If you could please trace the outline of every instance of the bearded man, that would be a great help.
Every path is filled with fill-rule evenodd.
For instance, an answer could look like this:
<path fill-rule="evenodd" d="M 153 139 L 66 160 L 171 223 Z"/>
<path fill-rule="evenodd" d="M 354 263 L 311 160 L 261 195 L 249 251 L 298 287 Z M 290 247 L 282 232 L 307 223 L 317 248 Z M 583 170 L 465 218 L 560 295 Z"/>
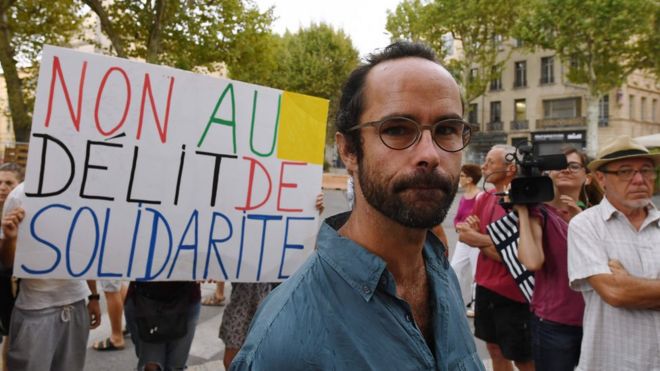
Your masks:
<path fill-rule="evenodd" d="M 355 204 L 349 216 L 324 222 L 317 240 L 317 250 L 299 270 L 273 292 L 260 307 L 245 343 L 231 366 L 231 370 L 308 370 L 312 369 L 367 370 L 483 370 L 465 315 L 459 284 L 444 254 L 446 247 L 428 230 L 442 222 L 455 196 L 461 165 L 461 150 L 470 142 L 470 126 L 462 120 L 463 107 L 458 85 L 446 69 L 438 64 L 432 51 L 421 44 L 398 42 L 371 56 L 349 76 L 342 92 L 337 120 L 336 140 L 341 158 L 355 179 Z"/>

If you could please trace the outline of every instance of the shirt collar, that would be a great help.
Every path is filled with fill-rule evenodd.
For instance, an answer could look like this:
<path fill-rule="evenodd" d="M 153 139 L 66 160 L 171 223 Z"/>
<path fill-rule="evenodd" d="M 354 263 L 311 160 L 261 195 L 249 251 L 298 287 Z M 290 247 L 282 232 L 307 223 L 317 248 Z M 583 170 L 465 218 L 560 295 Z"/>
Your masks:
<path fill-rule="evenodd" d="M 319 232 L 317 243 L 317 251 L 320 257 L 330 265 L 365 301 L 369 301 L 373 296 L 381 280 L 386 280 L 389 287 L 391 276 L 386 270 L 386 261 L 349 239 L 339 235 L 337 231 L 324 222 Z M 424 248 L 425 265 L 436 271 L 441 271 L 441 262 L 446 261 L 439 256 L 443 254 L 442 244 L 432 233 L 428 233 Z"/>
<path fill-rule="evenodd" d="M 601 215 L 604 221 L 608 221 L 616 215 L 623 215 L 620 211 L 613 206 L 606 197 L 604 197 L 599 204 L 600 205 Z M 648 214 L 643 224 L 643 226 L 656 222 L 660 227 L 660 213 L 651 200 L 646 207 Z"/>

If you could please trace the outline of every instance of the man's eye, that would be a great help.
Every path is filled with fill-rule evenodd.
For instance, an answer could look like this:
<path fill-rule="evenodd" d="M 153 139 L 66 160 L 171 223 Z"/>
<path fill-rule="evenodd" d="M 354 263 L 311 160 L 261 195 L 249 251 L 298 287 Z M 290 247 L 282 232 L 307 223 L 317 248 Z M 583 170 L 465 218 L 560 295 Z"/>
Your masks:
<path fill-rule="evenodd" d="M 619 176 L 623 176 L 626 177 L 632 175 L 634 171 L 633 169 L 619 169 L 618 172 Z"/>
<path fill-rule="evenodd" d="M 381 134 L 389 136 L 404 136 L 415 135 L 416 129 L 414 124 L 410 122 L 403 120 L 388 120 L 382 124 L 381 129 Z"/>
<path fill-rule="evenodd" d="M 443 125 L 438 125 L 435 130 L 435 134 L 441 136 L 454 136 L 459 134 L 459 127 L 456 125 L 451 125 L 441 124 Z"/>

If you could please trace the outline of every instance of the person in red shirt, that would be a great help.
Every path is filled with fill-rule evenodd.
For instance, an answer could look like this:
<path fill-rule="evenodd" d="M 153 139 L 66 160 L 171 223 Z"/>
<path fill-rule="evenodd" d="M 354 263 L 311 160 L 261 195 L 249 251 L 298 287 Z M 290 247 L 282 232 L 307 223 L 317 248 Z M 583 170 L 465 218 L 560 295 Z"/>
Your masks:
<path fill-rule="evenodd" d="M 480 250 L 475 279 L 477 285 L 475 300 L 475 336 L 487 343 L 487 347 L 495 371 L 512 369 L 511 361 L 513 361 L 518 369 L 524 371 L 534 369 L 531 346 L 531 336 L 529 324 L 530 316 L 529 306 L 513 278 L 507 270 L 486 230 L 487 225 L 503 217 L 507 212 L 498 203 L 500 198 L 494 193 L 505 192 L 516 174 L 516 167 L 513 162 L 507 160 L 506 155 L 516 151 L 514 147 L 503 145 L 495 145 L 488 153 L 482 168 L 484 180 L 494 185 L 495 189 L 486 193 L 476 201 L 471 215 L 456 226 L 460 241 Z"/>

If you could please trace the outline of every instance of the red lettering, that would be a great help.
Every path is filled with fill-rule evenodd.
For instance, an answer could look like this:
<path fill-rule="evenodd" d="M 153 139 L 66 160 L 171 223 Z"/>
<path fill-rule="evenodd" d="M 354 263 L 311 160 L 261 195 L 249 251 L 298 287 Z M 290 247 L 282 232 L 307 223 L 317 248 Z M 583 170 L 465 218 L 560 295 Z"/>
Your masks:
<path fill-rule="evenodd" d="M 128 76 L 124 70 L 119 67 L 111 67 L 105 74 L 102 80 L 98 91 L 97 96 L 95 107 L 95 121 L 97 129 L 99 133 L 105 136 L 110 136 L 118 130 L 123 126 L 127 116 L 130 104 L 131 91 L 130 82 Z M 120 121 L 116 124 L 114 128 L 106 132 L 101 126 L 99 118 L 99 108 L 101 99 L 105 86 L 110 75 L 113 71 L 118 71 L 123 77 L 126 84 L 126 100 L 123 115 Z"/>
<path fill-rule="evenodd" d="M 74 115 L 71 99 L 64 78 L 59 58 L 55 55 L 53 61 L 52 75 L 48 101 L 48 107 L 44 126 L 48 128 L 52 112 L 52 108 L 55 84 L 57 79 L 59 78 L 68 108 L 76 131 L 79 131 L 80 126 L 83 90 L 86 73 L 87 61 L 83 62 L 78 90 L 78 99 L 76 113 Z"/>
<path fill-rule="evenodd" d="M 306 163 L 294 162 L 283 161 L 281 164 L 280 173 L 280 179 L 278 191 L 277 206 L 277 211 L 292 212 L 302 212 L 302 209 L 283 208 L 281 205 L 282 188 L 297 188 L 297 183 L 284 183 L 284 169 L 285 165 L 289 165 L 306 166 Z"/>
<path fill-rule="evenodd" d="M 256 159 L 245 156 L 242 159 L 250 161 L 250 171 L 248 189 L 246 202 L 244 207 L 235 207 L 236 210 L 243 211 L 247 211 L 256 209 L 264 205 L 268 200 L 270 196 L 272 189 L 272 183 L 271 178 L 266 168 Z M 262 170 L 268 181 L 268 190 L 266 196 L 263 201 L 256 205 L 252 205 L 252 191 L 256 165 L 258 165 Z"/>
<path fill-rule="evenodd" d="M 145 98 L 148 92 L 151 109 L 162 144 L 166 142 L 167 131 L 171 98 L 174 81 L 174 77 L 170 77 L 170 81 L 165 112 L 165 117 L 162 127 L 158 116 L 151 86 L 149 74 L 145 74 L 145 78 L 143 87 L 138 128 L 137 135 L 137 139 L 140 140 L 142 131 L 145 102 Z"/>

